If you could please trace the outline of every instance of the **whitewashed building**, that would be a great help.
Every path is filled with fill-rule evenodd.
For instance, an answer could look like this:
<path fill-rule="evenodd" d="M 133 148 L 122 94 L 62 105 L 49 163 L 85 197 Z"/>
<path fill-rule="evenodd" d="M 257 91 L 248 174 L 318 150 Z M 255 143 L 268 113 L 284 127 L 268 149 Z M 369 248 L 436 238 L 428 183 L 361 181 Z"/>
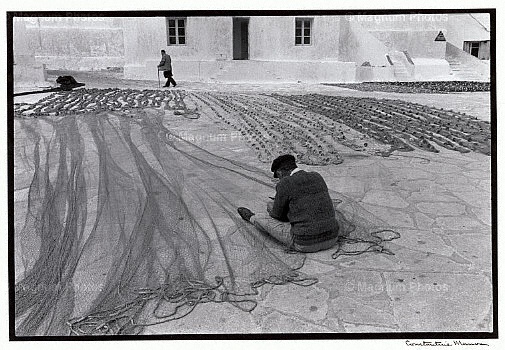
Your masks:
<path fill-rule="evenodd" d="M 223 81 L 342 82 L 373 80 L 444 80 L 459 79 L 484 80 L 489 79 L 489 66 L 478 59 L 489 59 L 489 14 L 436 14 L 430 15 L 412 14 L 398 15 L 326 16 L 282 16 L 168 17 L 134 18 L 125 19 L 123 23 L 125 43 L 125 77 L 133 79 L 154 79 L 160 50 L 165 49 L 172 57 L 175 77 L 181 80 L 206 81 Z M 468 66 L 470 71 L 454 70 Z"/>
<path fill-rule="evenodd" d="M 417 14 L 325 16 L 301 14 L 296 16 L 216 16 L 83 18 L 30 18 L 23 33 L 29 49 L 37 63 L 44 63 L 48 69 L 79 70 L 93 70 L 120 67 L 124 69 L 124 77 L 128 79 L 156 80 L 161 48 L 172 56 L 174 75 L 177 81 L 228 82 L 326 82 L 442 80 L 488 80 L 490 51 L 490 15 L 486 13 L 463 14 Z"/>

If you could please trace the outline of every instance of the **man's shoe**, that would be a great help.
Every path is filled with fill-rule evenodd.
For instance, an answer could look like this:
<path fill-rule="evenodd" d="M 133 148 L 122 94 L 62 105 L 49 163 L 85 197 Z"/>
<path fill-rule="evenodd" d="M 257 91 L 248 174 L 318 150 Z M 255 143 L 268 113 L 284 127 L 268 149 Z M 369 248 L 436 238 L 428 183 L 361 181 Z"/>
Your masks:
<path fill-rule="evenodd" d="M 251 217 L 254 215 L 255 215 L 252 211 L 247 208 L 243 207 L 239 207 L 237 210 L 239 214 L 244 220 L 249 222 Z"/>

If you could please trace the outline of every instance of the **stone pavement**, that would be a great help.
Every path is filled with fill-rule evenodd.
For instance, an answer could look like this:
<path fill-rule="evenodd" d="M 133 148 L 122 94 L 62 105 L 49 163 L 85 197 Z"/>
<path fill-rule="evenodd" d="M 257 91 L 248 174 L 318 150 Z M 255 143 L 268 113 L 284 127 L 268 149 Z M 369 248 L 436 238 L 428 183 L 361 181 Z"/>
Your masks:
<path fill-rule="evenodd" d="M 342 164 L 312 167 L 301 165 L 302 169 L 314 169 L 322 174 L 331 190 L 340 192 L 354 199 L 367 210 L 401 233 L 401 238 L 386 245 L 395 255 L 369 254 L 332 259 L 330 251 L 309 254 L 301 271 L 320 280 L 310 288 L 294 285 L 262 287 L 259 304 L 253 312 L 246 313 L 228 304 L 204 304 L 182 319 L 147 328 L 144 334 L 233 333 L 294 333 L 427 332 L 492 332 L 492 310 L 491 251 L 491 157 L 475 153 L 462 154 L 443 149 L 437 154 L 419 151 L 393 154 L 389 157 L 364 156 L 349 149 Z M 490 118 L 489 93 L 470 93 L 430 95 L 361 92 L 320 85 L 287 84 L 265 85 L 214 85 L 179 82 L 177 89 L 259 93 L 263 92 L 292 93 L 317 93 L 394 98 L 461 111 L 485 120 Z M 269 164 L 260 163 L 249 148 L 239 139 L 220 142 L 204 137 L 199 145 L 213 153 L 232 159 L 238 159 L 268 171 Z M 202 115 L 200 119 L 191 120 L 167 115 L 167 123 L 173 130 L 196 134 L 227 133 L 226 125 Z M 126 88 L 156 88 L 152 82 L 121 82 Z M 87 87 L 108 87 L 118 83 L 113 80 L 107 82 L 95 80 L 87 83 Z"/>
<path fill-rule="evenodd" d="M 348 332 L 399 332 L 492 331 L 490 157 L 475 153 L 463 154 L 443 149 L 439 154 L 418 151 L 394 155 L 388 158 L 358 156 L 350 150 L 342 164 L 316 167 L 300 166 L 319 171 L 326 180 L 330 189 L 346 194 L 357 201 L 367 210 L 400 232 L 403 237 L 387 245 L 396 255 L 367 254 L 356 257 L 343 257 L 333 260 L 328 252 L 307 255 L 307 261 L 301 271 L 318 278 L 320 282 L 310 288 L 293 285 L 269 288 L 263 292 L 262 301 L 249 316 L 231 306 L 203 305 L 181 320 L 149 328 L 147 333 L 260 333 L 277 332 L 285 333 Z M 199 144 L 214 153 L 230 158 L 245 161 L 268 170 L 268 165 L 256 161 L 248 148 L 237 140 L 228 140 L 225 148 L 222 143 L 209 141 Z M 189 133 L 212 132 L 212 125 L 203 117 L 198 120 L 173 120 L 169 123 L 177 130 L 184 130 Z M 221 132 L 225 132 L 225 125 L 216 124 Z M 410 96 L 420 101 L 420 96 Z"/>

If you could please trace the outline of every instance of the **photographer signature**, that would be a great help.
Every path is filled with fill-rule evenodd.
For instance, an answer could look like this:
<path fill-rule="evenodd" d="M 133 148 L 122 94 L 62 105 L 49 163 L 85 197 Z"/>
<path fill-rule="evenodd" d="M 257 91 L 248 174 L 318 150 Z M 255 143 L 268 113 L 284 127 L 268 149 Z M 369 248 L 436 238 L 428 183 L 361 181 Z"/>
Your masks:
<path fill-rule="evenodd" d="M 438 347 L 438 346 L 442 347 L 461 346 L 489 346 L 489 344 L 481 342 L 474 342 L 457 340 L 449 341 L 414 341 L 406 340 L 405 343 L 408 346 L 416 346 L 414 347 L 421 346 L 433 346 Z"/>

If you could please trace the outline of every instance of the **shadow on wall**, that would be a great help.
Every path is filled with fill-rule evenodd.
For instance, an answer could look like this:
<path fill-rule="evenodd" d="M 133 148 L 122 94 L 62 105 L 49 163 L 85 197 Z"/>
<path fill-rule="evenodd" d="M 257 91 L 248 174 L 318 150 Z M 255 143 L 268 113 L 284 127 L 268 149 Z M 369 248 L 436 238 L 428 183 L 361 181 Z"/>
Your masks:
<path fill-rule="evenodd" d="M 342 17 L 340 24 L 339 60 L 346 62 L 355 62 L 359 67 L 365 62 L 369 62 L 371 66 L 380 67 L 385 67 L 389 65 L 386 56 L 389 51 L 385 44 L 372 35 L 358 23 Z"/>

